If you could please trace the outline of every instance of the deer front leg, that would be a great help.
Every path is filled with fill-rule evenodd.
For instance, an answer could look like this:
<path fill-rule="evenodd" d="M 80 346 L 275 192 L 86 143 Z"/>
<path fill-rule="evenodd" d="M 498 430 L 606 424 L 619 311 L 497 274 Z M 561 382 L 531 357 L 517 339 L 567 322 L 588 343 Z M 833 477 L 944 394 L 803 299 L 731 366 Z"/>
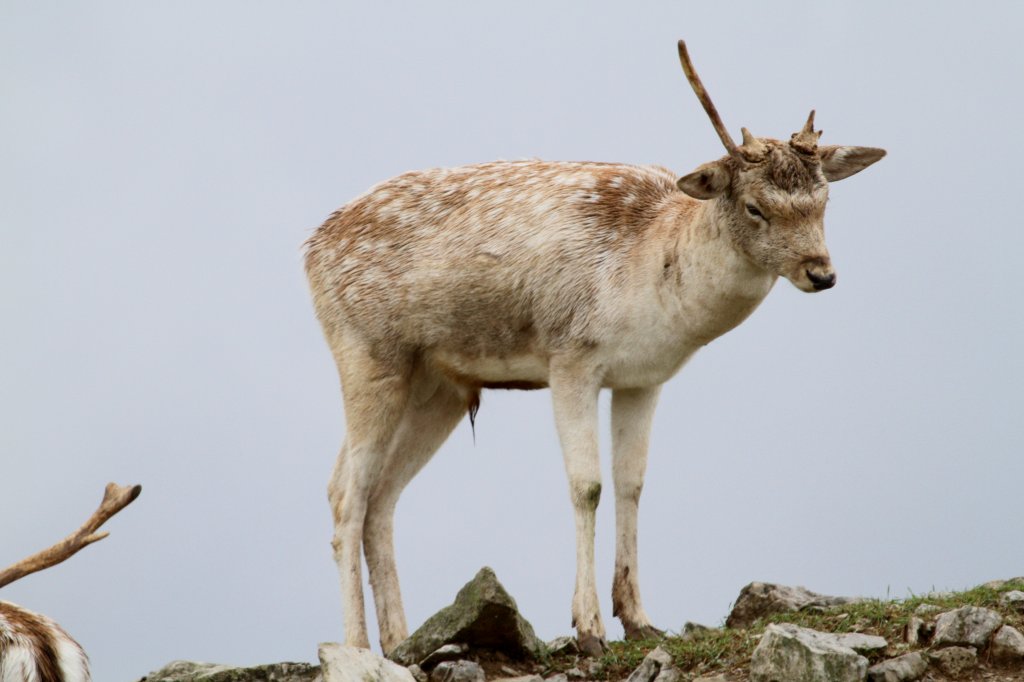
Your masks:
<path fill-rule="evenodd" d="M 567 472 L 571 499 L 575 516 L 577 568 L 572 610 L 573 625 L 576 629 L 580 648 L 587 655 L 600 656 L 606 648 L 605 630 L 600 614 L 595 581 L 594 556 L 595 518 L 601 491 L 601 483 L 597 427 L 597 405 L 600 382 L 589 367 L 573 366 L 552 367 L 549 381 L 553 397 L 555 420 Z"/>
<path fill-rule="evenodd" d="M 662 632 L 653 627 L 641 604 L 637 563 L 637 526 L 638 504 L 645 474 L 650 428 L 661 386 L 646 388 L 613 390 L 612 402 L 612 436 L 616 523 L 616 555 L 612 597 L 614 615 L 620 619 L 627 639 L 644 639 L 662 636 Z"/>

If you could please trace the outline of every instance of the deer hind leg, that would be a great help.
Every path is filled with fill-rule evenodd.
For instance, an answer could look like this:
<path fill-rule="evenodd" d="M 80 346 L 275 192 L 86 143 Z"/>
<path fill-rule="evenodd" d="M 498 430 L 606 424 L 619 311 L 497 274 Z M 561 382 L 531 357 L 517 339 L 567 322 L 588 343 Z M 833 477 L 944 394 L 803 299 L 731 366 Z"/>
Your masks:
<path fill-rule="evenodd" d="M 346 420 L 346 437 L 328 487 L 328 495 L 335 523 L 333 543 L 335 559 L 340 573 L 345 619 L 345 641 L 350 646 L 369 648 L 362 587 L 361 555 L 362 541 L 369 500 L 378 484 L 386 457 L 409 396 L 409 364 L 401 362 L 383 362 L 357 347 L 346 347 L 336 354 L 342 383 Z"/>
<path fill-rule="evenodd" d="M 567 472 L 576 530 L 577 571 L 572 610 L 573 621 L 581 650 L 588 655 L 600 656 L 606 648 L 605 630 L 600 613 L 596 589 L 594 559 L 595 518 L 601 492 L 601 484 L 597 426 L 597 404 L 600 385 L 593 375 L 592 368 L 552 362 L 549 381 L 554 405 L 555 420 Z"/>
<path fill-rule="evenodd" d="M 413 383 L 412 394 L 389 449 L 386 462 L 376 489 L 370 499 L 363 534 L 364 547 L 380 630 L 381 646 L 386 655 L 407 638 L 408 633 L 401 596 L 393 546 L 393 522 L 395 506 L 403 489 L 431 458 L 466 413 L 467 395 L 443 379 L 421 376 Z"/>
<path fill-rule="evenodd" d="M 615 494 L 616 532 L 616 554 L 612 596 L 613 614 L 621 620 L 627 639 L 645 639 L 663 636 L 663 632 L 653 627 L 641 604 L 637 565 L 637 524 L 638 506 L 646 467 L 649 435 L 660 386 L 647 388 L 614 390 L 612 399 L 613 473 Z"/>

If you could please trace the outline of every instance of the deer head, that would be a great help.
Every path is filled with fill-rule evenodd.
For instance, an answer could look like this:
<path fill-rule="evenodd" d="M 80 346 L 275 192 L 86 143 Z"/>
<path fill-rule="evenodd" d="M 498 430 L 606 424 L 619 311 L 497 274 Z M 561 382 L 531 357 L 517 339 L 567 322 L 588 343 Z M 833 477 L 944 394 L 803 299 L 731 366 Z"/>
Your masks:
<path fill-rule="evenodd" d="M 802 290 L 810 293 L 834 287 L 836 277 L 824 239 L 824 212 L 828 196 L 828 183 L 849 177 L 881 159 L 887 153 L 880 148 L 847 146 L 818 146 L 821 131 L 814 131 L 814 110 L 800 131 L 793 134 L 788 141 L 754 137 L 746 128 L 742 129 L 742 144 L 737 146 L 731 138 L 693 67 L 683 41 L 679 41 L 679 55 L 685 73 L 728 153 L 725 157 L 702 165 L 678 180 L 678 187 L 693 198 L 716 201 L 717 218 L 725 225 L 736 248 L 758 266 L 774 274 L 785 277 Z"/>

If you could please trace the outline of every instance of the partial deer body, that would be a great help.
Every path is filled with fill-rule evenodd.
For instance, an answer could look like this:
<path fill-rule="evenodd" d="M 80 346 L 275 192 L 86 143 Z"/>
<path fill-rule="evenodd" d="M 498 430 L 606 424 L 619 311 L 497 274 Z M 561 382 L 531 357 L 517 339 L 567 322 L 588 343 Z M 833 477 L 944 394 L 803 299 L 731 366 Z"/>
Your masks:
<path fill-rule="evenodd" d="M 88 660 L 80 645 L 56 623 L 47 617 L 27 610 L 8 602 L 0 601 L 0 682 L 89 682 L 91 678 L 88 667 Z"/>
<path fill-rule="evenodd" d="M 584 651 L 599 653 L 605 638 L 594 578 L 594 518 L 601 492 L 596 409 L 600 389 L 612 389 L 613 477 L 617 527 L 613 606 L 629 638 L 657 634 L 640 604 L 636 545 L 637 509 L 646 465 L 648 438 L 659 389 L 699 348 L 738 325 L 759 305 L 780 275 L 807 292 L 830 288 L 836 281 L 822 231 L 828 181 L 847 177 L 882 157 L 882 150 L 854 147 L 818 148 L 812 120 L 788 142 L 745 135 L 742 146 L 733 145 L 694 74 L 690 79 L 731 153 L 680 179 L 668 169 L 604 163 L 499 162 L 459 168 L 409 172 L 381 184 L 333 214 L 309 240 L 306 263 L 316 310 L 340 373 L 347 431 L 328 490 L 335 521 L 334 549 L 342 579 L 347 644 L 368 647 L 361 582 L 361 550 L 365 552 L 385 653 L 407 637 L 392 544 L 392 518 L 398 496 L 467 412 L 475 414 L 482 388 L 550 389 L 576 523 L 577 575 L 571 615 Z"/>
<path fill-rule="evenodd" d="M 0 682 L 89 682 L 91 678 L 87 657 L 81 646 L 53 620 L 8 602 L 0 601 Z M 0 588 L 26 576 L 61 563 L 85 547 L 109 536 L 108 532 L 99 530 L 103 524 L 137 498 L 141 491 L 141 486 L 122 486 L 112 483 L 106 486 L 103 498 L 98 508 L 77 530 L 59 542 L 0 571 Z"/>

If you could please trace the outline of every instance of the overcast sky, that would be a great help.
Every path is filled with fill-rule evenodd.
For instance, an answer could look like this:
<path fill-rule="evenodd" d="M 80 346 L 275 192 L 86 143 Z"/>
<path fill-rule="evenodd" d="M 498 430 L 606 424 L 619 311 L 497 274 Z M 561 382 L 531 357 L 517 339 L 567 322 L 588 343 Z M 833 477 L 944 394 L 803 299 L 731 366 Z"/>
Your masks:
<path fill-rule="evenodd" d="M 108 525 L 112 536 L 59 566 L 3 589 L 0 597 L 55 617 L 88 649 L 97 680 L 130 682 L 176 658 L 243 664 L 315 659 L 317 642 L 341 639 L 342 618 L 325 487 L 344 429 L 335 369 L 313 315 L 301 266 L 301 243 L 331 211 L 375 183 L 408 169 L 525 157 L 664 164 L 682 174 L 724 152 L 679 68 L 675 44 L 681 36 L 734 137 L 745 124 L 757 135 L 788 137 L 816 107 L 824 143 L 879 145 L 890 155 L 871 169 L 834 186 L 825 223 L 839 286 L 811 297 L 782 281 L 748 322 L 702 351 L 665 389 L 656 419 L 640 520 L 640 570 L 645 606 L 656 625 L 677 631 L 686 620 L 719 624 L 741 587 L 752 579 L 802 585 L 836 595 L 900 596 L 1024 574 L 1024 468 L 1021 174 L 1024 64 L 1020 3 L 902 3 L 464 2 L 395 3 L 9 2 L 0 6 L 0 566 L 63 538 L 94 509 L 108 480 L 144 485 L 141 498 Z M 410 626 L 418 626 L 483 565 L 492 566 L 543 639 L 569 633 L 574 571 L 573 519 L 547 392 L 485 394 L 474 441 L 464 423 L 401 499 L 396 521 L 398 563 Z M 613 637 L 622 637 L 609 605 L 614 544 L 612 499 L 607 494 L 598 513 L 597 564 L 602 611 Z"/>

